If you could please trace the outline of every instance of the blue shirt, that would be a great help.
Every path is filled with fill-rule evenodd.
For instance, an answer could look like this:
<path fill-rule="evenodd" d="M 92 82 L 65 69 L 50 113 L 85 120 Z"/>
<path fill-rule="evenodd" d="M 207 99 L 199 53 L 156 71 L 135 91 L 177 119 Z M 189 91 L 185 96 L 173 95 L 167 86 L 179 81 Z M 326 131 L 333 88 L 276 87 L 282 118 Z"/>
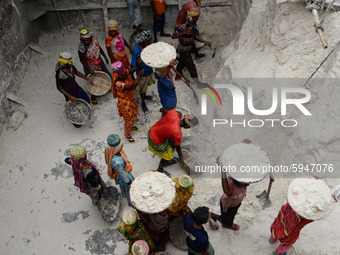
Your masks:
<path fill-rule="evenodd" d="M 173 83 L 169 80 L 168 79 L 159 77 L 157 83 L 158 91 L 161 103 L 163 107 L 168 108 L 176 107 L 177 103 L 177 98 L 175 88 L 173 85 Z"/>
<path fill-rule="evenodd" d="M 142 51 L 142 50 L 138 44 L 134 49 L 132 55 L 131 65 L 135 67 L 137 64 L 138 56 L 140 56 Z M 141 70 L 144 69 L 145 71 L 145 72 L 144 76 L 148 76 L 152 74 L 153 72 L 153 68 L 143 63 L 141 67 L 136 72 L 137 76 Z"/>
<path fill-rule="evenodd" d="M 194 225 L 193 214 L 190 214 L 186 216 L 185 215 L 184 228 L 186 232 L 186 242 L 189 248 L 190 247 L 193 251 L 198 252 L 206 252 L 209 246 L 208 234 L 207 233 L 204 229 L 203 225 L 201 229 L 199 229 L 195 228 Z"/>

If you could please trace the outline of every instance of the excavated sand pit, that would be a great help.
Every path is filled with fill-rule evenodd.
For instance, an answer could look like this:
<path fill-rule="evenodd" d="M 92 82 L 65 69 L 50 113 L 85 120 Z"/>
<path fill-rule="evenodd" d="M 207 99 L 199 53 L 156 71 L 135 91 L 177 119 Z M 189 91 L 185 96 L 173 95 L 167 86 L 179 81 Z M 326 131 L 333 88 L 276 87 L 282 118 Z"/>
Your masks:
<path fill-rule="evenodd" d="M 111 93 L 98 97 L 98 106 L 94 106 L 94 116 L 90 122 L 77 130 L 63 115 L 65 100 L 55 87 L 54 68 L 60 51 L 69 51 L 72 55 L 75 66 L 82 72 L 82 67 L 77 55 L 78 29 L 71 29 L 62 34 L 49 34 L 41 37 L 38 46 L 44 50 L 45 54 L 33 52 L 21 86 L 15 95 L 26 100 L 26 105 L 11 104 L 13 110 L 24 112 L 25 116 L 15 128 L 4 128 L 0 138 L 0 184 L 1 198 L 0 223 L 0 254 L 125 254 L 128 248 L 127 242 L 117 229 L 119 222 L 108 223 L 103 220 L 98 210 L 87 196 L 81 193 L 73 184 L 72 169 L 63 162 L 73 145 L 82 144 L 88 152 L 88 158 L 99 167 L 101 176 L 108 186 L 116 184 L 107 177 L 104 151 L 107 136 L 114 132 L 124 138 L 123 121 L 119 117 L 116 105 L 118 99 L 113 99 Z M 203 38 L 207 38 L 218 46 L 216 57 L 212 60 L 209 48 L 201 48 L 208 56 L 196 62 L 200 78 L 266 78 L 294 78 L 296 86 L 301 86 L 339 40 L 340 14 L 334 11 L 329 13 L 324 23 L 325 35 L 330 47 L 326 50 L 322 49 L 319 39 L 314 30 L 312 13 L 305 8 L 303 1 L 255 1 L 233 1 L 233 6 L 204 8 L 198 25 Z M 249 128 L 225 129 L 225 148 L 249 138 L 255 144 L 268 153 L 271 164 L 309 163 L 325 163 L 334 165 L 334 175 L 325 175 L 323 179 L 331 189 L 340 183 L 340 151 L 339 118 L 340 104 L 338 98 L 340 87 L 330 80 L 311 81 L 308 88 L 313 96 L 306 106 L 312 114 L 312 118 L 306 118 L 297 111 L 291 111 L 289 117 L 296 119 L 300 124 L 291 130 L 283 127 L 253 129 Z M 263 182 L 250 185 L 235 220 L 241 229 L 237 232 L 224 229 L 213 231 L 205 225 L 216 254 L 271 254 L 278 246 L 269 244 L 269 229 L 280 208 L 287 200 L 286 195 L 291 178 L 276 178 L 270 195 L 271 206 L 263 210 L 256 196 L 268 187 L 268 177 Z M 288 254 L 313 255 L 340 254 L 340 247 L 337 236 L 340 225 L 338 218 L 340 208 L 337 202 L 332 213 L 325 219 L 311 223 L 302 230 L 300 237 Z M 124 149 L 133 167 L 133 175 L 137 177 L 143 173 L 157 168 L 159 161 L 147 148 L 147 131 L 161 116 L 157 88 L 154 84 L 148 91 L 155 98 L 147 104 L 151 114 L 143 114 L 141 108 L 136 123 L 140 130 L 132 135 L 136 140 L 136 144 L 130 144 L 124 139 Z M 219 214 L 219 200 L 222 193 L 220 178 L 208 178 L 208 174 L 193 175 L 196 190 L 188 205 L 193 208 L 204 205 Z M 337 49 L 329 58 L 316 74 L 316 78 L 340 78 L 340 49 Z M 192 109 L 192 91 L 180 80 L 175 83 L 178 99 L 178 109 L 185 114 Z M 200 123 L 196 130 L 202 130 L 200 141 L 191 141 L 189 130 L 183 130 L 183 148 L 190 148 L 192 144 L 212 146 L 214 142 L 205 132 L 209 128 L 207 123 Z M 271 102 L 270 92 L 262 88 L 254 94 L 255 104 L 268 106 Z M 167 168 L 174 178 L 185 174 L 184 170 L 177 164 Z M 169 243 L 166 250 L 172 254 L 188 254 Z M 231 104 L 231 94 L 218 90 L 225 105 Z M 220 151 L 210 151 L 208 164 L 213 164 Z M 105 37 L 104 32 L 93 30 L 103 47 Z M 122 198 L 121 212 L 128 208 L 126 199 Z M 122 29 L 122 33 L 126 38 L 132 31 Z M 85 88 L 85 81 L 77 77 L 78 83 Z M 242 91 L 248 88 L 239 81 Z"/>

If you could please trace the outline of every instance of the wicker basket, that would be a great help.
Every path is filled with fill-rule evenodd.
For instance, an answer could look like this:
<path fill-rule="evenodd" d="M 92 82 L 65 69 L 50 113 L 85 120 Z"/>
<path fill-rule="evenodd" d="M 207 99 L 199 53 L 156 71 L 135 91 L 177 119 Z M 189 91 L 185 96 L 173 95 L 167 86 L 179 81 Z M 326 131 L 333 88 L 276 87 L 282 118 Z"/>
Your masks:
<path fill-rule="evenodd" d="M 93 110 L 89 103 L 82 99 L 76 99 L 76 101 L 72 102 L 73 101 L 68 101 L 65 105 L 64 115 L 65 115 L 67 119 L 69 119 L 71 123 L 78 125 L 83 125 L 87 123 L 92 119 L 93 115 Z"/>
<path fill-rule="evenodd" d="M 95 71 L 95 73 L 93 74 L 89 74 L 88 77 L 89 78 L 93 81 L 94 85 L 90 84 L 87 80 L 86 85 L 86 87 L 89 93 L 96 96 L 101 96 L 105 94 L 110 90 L 112 86 L 112 82 L 111 78 L 107 73 L 99 71 Z"/>
<path fill-rule="evenodd" d="M 190 160 L 191 158 L 189 152 L 186 150 L 182 149 L 183 160 L 183 164 L 181 161 L 180 165 L 185 171 L 188 175 L 190 175 L 190 171 L 191 169 L 190 164 Z"/>
<path fill-rule="evenodd" d="M 112 186 L 105 189 L 105 194 L 103 198 L 102 196 L 98 203 L 98 208 L 104 220 L 108 222 L 112 222 L 118 218 L 118 214 L 120 209 L 121 201 L 121 196 L 117 189 L 118 188 L 116 188 Z"/>
<path fill-rule="evenodd" d="M 176 217 L 170 224 L 170 238 L 173 244 L 177 247 L 182 250 L 187 250 L 186 237 L 186 235 L 184 227 L 184 216 L 180 216 L 182 217 Z"/>

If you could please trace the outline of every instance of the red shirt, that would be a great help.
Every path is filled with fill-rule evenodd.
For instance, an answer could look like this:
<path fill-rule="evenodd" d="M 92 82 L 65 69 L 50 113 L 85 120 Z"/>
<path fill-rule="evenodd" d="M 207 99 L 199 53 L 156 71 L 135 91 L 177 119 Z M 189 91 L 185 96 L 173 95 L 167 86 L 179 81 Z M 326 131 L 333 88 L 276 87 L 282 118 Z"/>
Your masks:
<path fill-rule="evenodd" d="M 196 5 L 198 4 L 194 1 L 192 1 L 188 3 L 184 5 L 183 5 L 179 13 L 177 18 L 175 27 L 178 27 L 186 22 L 187 18 L 187 11 L 194 7 L 198 8 L 201 7 Z"/>
<path fill-rule="evenodd" d="M 174 139 L 174 143 L 175 145 L 179 145 L 181 144 L 182 136 L 181 128 L 179 123 L 180 121 L 178 114 L 175 109 L 168 111 L 168 113 L 157 122 L 150 128 L 150 137 L 153 143 L 159 145 L 163 143 L 168 139 L 172 138 Z"/>

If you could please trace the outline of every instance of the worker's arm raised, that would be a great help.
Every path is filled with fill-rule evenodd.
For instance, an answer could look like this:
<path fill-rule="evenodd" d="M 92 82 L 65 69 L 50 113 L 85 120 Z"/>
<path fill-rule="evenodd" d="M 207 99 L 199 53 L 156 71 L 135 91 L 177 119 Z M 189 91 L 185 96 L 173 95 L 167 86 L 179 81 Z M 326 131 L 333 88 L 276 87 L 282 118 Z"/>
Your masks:
<path fill-rule="evenodd" d="M 132 85 L 129 85 L 125 84 L 124 89 L 125 90 L 134 90 L 137 86 L 141 77 L 144 75 L 145 71 L 143 70 L 141 70 L 137 77 Z"/>

